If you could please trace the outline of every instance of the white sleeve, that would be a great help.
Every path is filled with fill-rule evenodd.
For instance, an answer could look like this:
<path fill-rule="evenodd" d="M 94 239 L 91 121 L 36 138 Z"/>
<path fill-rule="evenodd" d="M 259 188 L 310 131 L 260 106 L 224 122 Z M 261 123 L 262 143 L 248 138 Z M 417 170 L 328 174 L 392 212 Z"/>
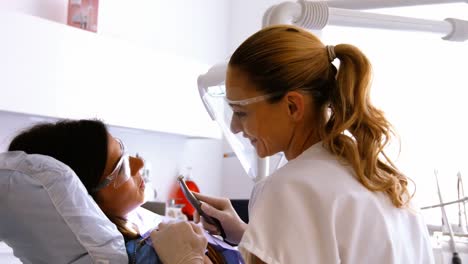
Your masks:
<path fill-rule="evenodd" d="M 245 257 L 252 253 L 266 263 L 272 264 L 297 263 L 339 263 L 339 257 L 331 219 L 325 212 L 330 211 L 326 202 L 317 193 L 300 181 L 282 180 L 267 179 L 260 193 L 256 193 L 256 198 L 252 208 L 248 227 L 238 247 Z"/>

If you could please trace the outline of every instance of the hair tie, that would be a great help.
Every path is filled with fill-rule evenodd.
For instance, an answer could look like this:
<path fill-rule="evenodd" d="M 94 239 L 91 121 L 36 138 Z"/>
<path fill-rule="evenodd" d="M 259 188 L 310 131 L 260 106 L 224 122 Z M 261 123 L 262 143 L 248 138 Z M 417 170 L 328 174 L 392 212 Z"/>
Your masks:
<path fill-rule="evenodd" d="M 335 46 L 331 45 L 327 45 L 326 47 L 328 55 L 329 60 L 330 62 L 334 61 L 336 57 L 335 50 Z"/>

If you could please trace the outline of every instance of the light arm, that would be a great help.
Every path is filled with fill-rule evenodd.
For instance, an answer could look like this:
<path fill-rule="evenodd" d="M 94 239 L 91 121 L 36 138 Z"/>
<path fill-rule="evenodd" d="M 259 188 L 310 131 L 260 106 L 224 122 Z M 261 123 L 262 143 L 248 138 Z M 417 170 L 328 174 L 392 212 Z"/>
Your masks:
<path fill-rule="evenodd" d="M 468 21 L 451 18 L 441 21 L 406 17 L 373 13 L 354 10 L 330 7 L 327 1 L 300 1 L 296 3 L 292 2 L 284 2 L 269 8 L 265 13 L 263 19 L 263 27 L 276 24 L 291 24 L 310 29 L 321 29 L 328 25 L 355 27 L 376 28 L 397 30 L 429 32 L 443 34 L 443 39 L 455 41 L 464 41 L 468 39 Z M 434 3 L 436 1 L 425 1 Z M 367 1 L 371 3 L 376 1 Z"/>
<path fill-rule="evenodd" d="M 361 10 L 368 9 L 387 8 L 409 6 L 415 6 L 437 4 L 443 4 L 456 3 L 463 2 L 468 3 L 468 1 L 460 0 L 328 0 L 327 2 L 330 7 L 338 8 L 353 9 L 357 9 Z"/>

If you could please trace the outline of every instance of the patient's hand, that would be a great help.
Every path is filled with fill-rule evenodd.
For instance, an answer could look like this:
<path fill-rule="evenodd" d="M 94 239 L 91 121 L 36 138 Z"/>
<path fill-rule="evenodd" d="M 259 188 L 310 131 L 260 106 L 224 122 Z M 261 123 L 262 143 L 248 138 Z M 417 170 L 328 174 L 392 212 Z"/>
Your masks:
<path fill-rule="evenodd" d="M 204 235 L 203 230 L 201 227 L 191 222 L 177 222 L 173 223 L 161 223 L 158 228 L 158 230 L 154 230 L 151 234 L 152 243 L 155 250 L 163 263 L 172 264 L 198 264 L 205 263 L 204 260 L 205 252 L 207 245 L 207 240 Z"/>

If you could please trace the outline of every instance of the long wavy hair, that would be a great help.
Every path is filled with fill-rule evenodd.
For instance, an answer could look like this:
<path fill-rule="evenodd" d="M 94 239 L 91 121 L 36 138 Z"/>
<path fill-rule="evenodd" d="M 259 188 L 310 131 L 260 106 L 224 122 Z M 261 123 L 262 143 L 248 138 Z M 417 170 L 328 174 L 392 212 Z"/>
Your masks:
<path fill-rule="evenodd" d="M 333 50 L 339 61 L 338 70 L 332 62 L 327 47 L 316 37 L 308 31 L 289 25 L 276 25 L 259 30 L 239 46 L 230 59 L 228 67 L 233 67 L 246 74 L 260 92 L 267 94 L 275 93 L 280 95 L 270 99 L 269 103 L 277 102 L 290 90 L 304 90 L 313 98 L 317 122 L 316 131 L 325 148 L 345 162 L 351 165 L 359 182 L 371 191 L 381 191 L 388 195 L 395 207 L 403 207 L 407 205 L 412 196 L 408 190 L 408 179 L 394 164 L 384 151 L 395 132 L 383 112 L 375 107 L 370 101 L 371 65 L 365 55 L 355 46 L 344 44 L 336 45 Z"/>

